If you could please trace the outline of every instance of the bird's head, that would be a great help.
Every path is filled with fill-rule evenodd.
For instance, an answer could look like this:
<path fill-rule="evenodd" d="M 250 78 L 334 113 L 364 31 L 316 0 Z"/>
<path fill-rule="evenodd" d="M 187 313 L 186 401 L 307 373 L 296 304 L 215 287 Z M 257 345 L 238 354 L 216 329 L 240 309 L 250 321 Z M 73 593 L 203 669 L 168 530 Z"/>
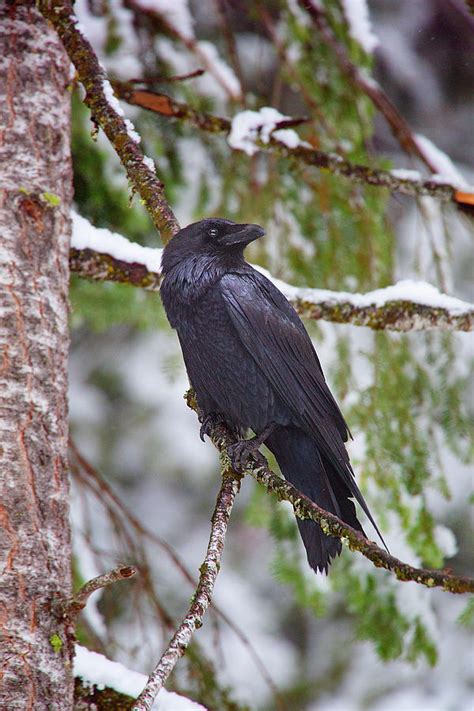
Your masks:
<path fill-rule="evenodd" d="M 264 235 L 264 231 L 258 224 L 239 224 L 232 221 L 220 218 L 208 218 L 189 225 L 178 232 L 165 247 L 162 262 L 162 267 L 165 274 L 178 264 L 190 258 L 203 257 L 219 258 L 232 260 L 242 258 L 243 251 L 248 244 Z"/>

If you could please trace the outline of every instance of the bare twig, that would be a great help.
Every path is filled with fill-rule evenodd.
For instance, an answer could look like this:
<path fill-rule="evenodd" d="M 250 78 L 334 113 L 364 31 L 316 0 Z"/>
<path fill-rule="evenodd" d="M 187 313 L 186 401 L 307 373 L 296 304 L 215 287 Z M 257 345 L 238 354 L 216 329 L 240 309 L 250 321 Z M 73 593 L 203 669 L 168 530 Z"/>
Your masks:
<path fill-rule="evenodd" d="M 245 94 L 242 69 L 238 53 L 237 45 L 235 37 L 226 9 L 226 0 L 215 0 L 215 3 L 220 26 L 227 48 L 229 58 L 234 72 L 239 81 L 242 92 L 242 103 L 245 104 Z"/>
<path fill-rule="evenodd" d="M 304 144 L 293 147 L 289 147 L 271 135 L 268 144 L 258 140 L 256 144 L 261 151 L 269 151 L 299 163 L 303 163 L 347 178 L 353 182 L 371 185 L 414 197 L 428 195 L 445 202 L 469 206 L 474 200 L 474 194 L 467 192 L 462 192 L 450 183 L 444 183 L 435 178 L 424 179 L 420 177 L 400 176 L 395 172 L 353 163 L 334 153 L 323 152 Z M 176 101 L 165 94 L 142 90 L 138 91 L 125 83 L 114 82 L 118 94 L 130 104 L 136 105 L 168 118 L 182 120 L 205 132 L 229 135 L 232 123 L 229 119 L 194 109 L 187 104 Z M 275 130 L 293 125 L 282 121 Z M 301 119 L 295 121 L 301 123 Z"/>
<path fill-rule="evenodd" d="M 106 573 L 98 576 L 90 580 L 82 586 L 78 592 L 60 605 L 62 614 L 69 617 L 76 617 L 85 607 L 91 594 L 100 589 L 119 581 L 128 579 L 135 575 L 137 571 L 134 567 L 121 565 Z"/>
<path fill-rule="evenodd" d="M 190 79 L 197 78 L 205 74 L 205 69 L 199 68 L 195 70 L 184 74 L 167 76 L 165 75 L 159 75 L 151 77 L 127 79 L 129 84 L 138 84 L 147 86 L 156 84 L 186 81 Z"/>
<path fill-rule="evenodd" d="M 273 473 L 269 468 L 267 463 L 263 464 L 251 457 L 244 474 L 249 474 L 265 487 L 270 493 L 275 493 L 280 500 L 289 501 L 293 506 L 296 515 L 302 519 L 311 519 L 320 525 L 325 534 L 337 537 L 352 550 L 359 552 L 377 567 L 391 571 L 400 581 L 412 581 L 430 588 L 439 587 L 446 591 L 453 593 L 474 592 L 474 578 L 459 576 L 440 570 L 432 570 L 413 567 L 397 559 L 342 521 L 336 516 L 320 507 L 299 491 L 290 483 Z M 224 465 L 228 462 L 227 453 L 228 447 L 236 442 L 235 437 L 223 423 L 213 428 L 211 440 L 221 454 Z M 191 389 L 186 395 L 186 400 L 189 407 L 199 413 L 199 409 L 194 393 Z"/>
<path fill-rule="evenodd" d="M 203 618 L 211 602 L 215 582 L 219 571 L 229 519 L 236 495 L 240 487 L 240 478 L 230 469 L 225 466 L 221 486 L 212 518 L 210 539 L 204 561 L 200 568 L 200 574 L 197 588 L 188 612 L 176 631 L 166 650 L 150 676 L 144 690 L 140 695 L 132 711 L 149 711 L 157 694 L 172 671 L 177 662 L 184 654 L 196 629 L 202 626 Z"/>
<path fill-rule="evenodd" d="M 38 7 L 42 13 L 55 27 L 86 91 L 85 103 L 90 108 L 93 120 L 104 132 L 115 149 L 125 169 L 133 187 L 140 195 L 156 227 L 160 232 L 164 243 L 180 229 L 176 218 L 166 199 L 163 183 L 159 180 L 154 170 L 145 159 L 137 141 L 120 112 L 120 108 L 114 105 L 109 94 L 111 88 L 104 70 L 100 64 L 89 42 L 79 30 L 70 0 L 38 0 Z"/>
<path fill-rule="evenodd" d="M 190 585 L 195 589 L 197 586 L 197 582 L 177 553 L 168 542 L 146 527 L 126 506 L 110 485 L 83 455 L 78 449 L 70 437 L 69 447 L 79 467 L 71 466 L 72 471 L 92 492 L 114 522 L 118 524 L 115 509 L 119 511 L 123 518 L 134 530 L 137 536 L 145 538 L 157 545 L 168 555 Z M 276 709 L 284 709 L 277 687 L 263 661 L 247 636 L 227 614 L 213 601 L 211 610 L 233 631 L 247 650 L 255 665 L 273 695 Z M 142 581 L 146 585 L 148 581 L 147 563 L 145 559 L 144 564 L 138 563 L 137 567 Z M 127 536 L 127 548 L 135 558 L 137 548 L 132 540 Z M 142 550 L 141 557 L 146 558 L 146 554 Z M 85 474 L 85 479 L 81 475 L 81 471 Z"/>

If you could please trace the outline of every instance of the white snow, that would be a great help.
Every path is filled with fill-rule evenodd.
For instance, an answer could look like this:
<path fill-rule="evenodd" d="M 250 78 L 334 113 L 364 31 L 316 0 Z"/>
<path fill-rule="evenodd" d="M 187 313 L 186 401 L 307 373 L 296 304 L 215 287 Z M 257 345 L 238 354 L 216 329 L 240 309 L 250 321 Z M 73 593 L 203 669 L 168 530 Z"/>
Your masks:
<path fill-rule="evenodd" d="M 293 301 L 299 299 L 315 304 L 325 302 L 343 303 L 348 302 L 356 307 L 381 306 L 388 302 L 397 301 L 408 301 L 436 308 L 444 308 L 452 314 L 459 314 L 474 310 L 474 305 L 451 296 L 444 294 L 432 285 L 422 281 L 402 280 L 394 285 L 362 294 L 358 293 L 340 292 L 311 288 L 295 287 L 271 276 L 266 270 L 254 264 L 256 269 L 265 274 L 285 295 L 288 299 Z"/>
<path fill-rule="evenodd" d="M 343 9 L 349 26 L 349 32 L 352 38 L 357 41 L 368 54 L 371 54 L 375 48 L 379 45 L 379 41 L 372 29 L 367 0 L 342 0 Z"/>
<path fill-rule="evenodd" d="M 110 83 L 107 79 L 103 79 L 103 89 L 106 99 L 110 106 L 119 116 L 123 117 L 127 132 L 129 136 L 135 143 L 140 144 L 141 138 L 135 129 L 134 125 L 128 118 L 124 118 L 125 116 L 124 112 L 116 96 Z"/>
<path fill-rule="evenodd" d="M 110 83 L 107 79 L 103 79 L 103 89 L 105 97 L 107 101 L 111 107 L 116 113 L 122 117 L 124 117 L 124 112 L 120 104 L 113 91 L 113 89 Z"/>
<path fill-rule="evenodd" d="M 458 546 L 455 535 L 451 529 L 444 525 L 439 524 L 435 526 L 434 532 L 435 542 L 446 558 L 452 558 L 458 551 Z"/>
<path fill-rule="evenodd" d="M 156 168 L 154 160 L 148 156 L 144 155 L 143 157 L 143 161 L 148 168 L 150 170 L 154 173 L 156 173 Z"/>
<path fill-rule="evenodd" d="M 239 99 L 242 95 L 242 89 L 239 81 L 233 70 L 229 66 L 220 56 L 215 45 L 211 42 L 200 40 L 196 45 L 196 51 L 198 55 L 202 60 L 208 69 L 219 82 L 229 93 L 232 98 Z"/>
<path fill-rule="evenodd" d="M 144 10 L 151 11 L 160 15 L 174 28 L 177 33 L 184 38 L 190 40 L 194 39 L 194 20 L 189 8 L 188 0 L 136 0 L 136 5 Z"/>
<path fill-rule="evenodd" d="M 161 269 L 162 250 L 142 246 L 136 243 L 131 242 L 122 236 L 107 229 L 95 227 L 87 220 L 74 211 L 71 212 L 73 229 L 72 234 L 71 246 L 77 249 L 90 249 L 100 253 L 108 254 L 115 258 L 126 262 L 143 264 L 151 272 L 159 273 Z"/>
<path fill-rule="evenodd" d="M 313 288 L 296 287 L 273 277 L 267 270 L 257 265 L 253 266 L 266 276 L 292 301 L 300 299 L 316 304 L 324 302 L 342 303 L 349 302 L 356 307 L 381 306 L 388 302 L 397 301 L 409 301 L 428 306 L 445 309 L 452 314 L 461 314 L 474 310 L 474 305 L 440 292 L 435 286 L 421 281 L 403 280 L 394 285 L 362 294 L 358 293 L 332 291 Z M 72 210 L 73 232 L 71 246 L 77 249 L 89 249 L 106 254 L 123 261 L 143 264 L 151 272 L 160 273 L 161 267 L 162 249 L 148 248 L 132 242 L 122 236 L 105 228 L 96 228 L 87 220 Z"/>
<path fill-rule="evenodd" d="M 461 190 L 474 191 L 474 187 L 471 188 L 460 172 L 456 167 L 450 157 L 442 151 L 427 138 L 421 134 L 417 134 L 413 137 L 419 148 L 426 154 L 430 161 L 436 168 L 436 173 L 431 178 L 437 181 L 444 183 L 448 183 Z"/>
<path fill-rule="evenodd" d="M 140 694 L 146 683 L 147 679 L 146 675 L 128 669 L 120 663 L 111 661 L 102 655 L 91 651 L 80 645 L 76 645 L 74 663 L 74 676 L 79 677 L 88 685 L 94 685 L 101 689 L 107 687 L 135 698 Z M 152 707 L 153 711 L 206 711 L 205 707 L 192 701 L 181 695 L 161 689 Z"/>
<path fill-rule="evenodd" d="M 301 139 L 295 131 L 291 129 L 280 129 L 273 132 L 272 136 L 285 145 L 290 148 L 295 148 L 302 143 Z"/>
<path fill-rule="evenodd" d="M 234 149 L 242 150 L 249 155 L 254 155 L 259 149 L 255 141 L 260 140 L 264 143 L 268 143 L 272 135 L 291 149 L 301 145 L 308 145 L 302 141 L 296 132 L 290 129 L 283 129 L 275 130 L 279 123 L 291 118 L 282 114 L 277 110 L 271 107 L 263 107 L 259 111 L 245 110 L 235 115 L 232 121 L 231 130 L 227 139 L 230 146 Z"/>
<path fill-rule="evenodd" d="M 125 118 L 124 121 L 126 126 L 127 132 L 129 136 L 134 142 L 138 144 L 142 141 L 140 136 L 135 129 L 134 125 L 129 119 Z"/>
<path fill-rule="evenodd" d="M 421 175 L 419 171 L 407 169 L 393 169 L 389 172 L 396 178 L 402 180 L 410 180 L 415 181 L 421 180 Z"/>

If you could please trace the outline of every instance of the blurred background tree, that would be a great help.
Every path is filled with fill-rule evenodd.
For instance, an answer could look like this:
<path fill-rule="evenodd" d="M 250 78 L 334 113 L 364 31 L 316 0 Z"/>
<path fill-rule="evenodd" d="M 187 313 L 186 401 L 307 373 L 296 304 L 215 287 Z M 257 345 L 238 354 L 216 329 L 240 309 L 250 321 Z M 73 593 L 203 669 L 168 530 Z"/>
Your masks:
<path fill-rule="evenodd" d="M 297 132 L 314 147 L 372 167 L 418 169 L 423 173 L 456 171 L 441 149 L 472 179 L 472 143 L 474 20 L 460 0 L 399 3 L 327 0 L 308 13 L 308 3 L 225 0 L 77 0 L 75 12 L 112 80 L 170 96 L 199 110 L 230 117 L 243 110 L 272 106 L 288 116 L 306 117 Z M 119 562 L 137 563 L 142 574 L 126 585 L 107 589 L 84 613 L 79 635 L 86 644 L 139 671 L 149 671 L 194 591 L 191 582 L 205 548 L 219 470 L 214 448 L 200 442 L 195 418 L 181 397 L 188 386 L 175 335 L 169 329 L 157 296 L 127 286 L 72 280 L 71 414 L 75 569 L 78 583 Z M 214 601 L 226 619 L 215 609 L 168 685 L 215 709 L 281 709 L 315 711 L 326 709 L 468 709 L 472 672 L 468 664 L 470 611 L 462 600 L 412 584 L 403 585 L 358 556 L 345 551 L 326 578 L 309 572 L 290 508 L 275 502 L 247 480 L 234 512 Z M 250 155 L 231 149 L 224 138 L 125 103 L 121 104 L 141 135 L 144 152 L 153 158 L 181 224 L 212 215 L 264 225 L 268 235 L 247 256 L 290 284 L 356 292 L 384 287 L 402 278 L 422 279 L 467 300 L 472 270 L 472 219 L 426 196 L 414 201 L 270 154 Z M 469 460 L 472 453 L 472 400 L 468 386 L 473 347 L 468 335 L 433 331 L 403 334 L 321 322 L 307 324 L 355 439 L 349 446 L 357 476 L 394 555 L 416 565 L 451 568 L 460 575 L 473 567 L 469 549 Z M 73 95 L 73 153 L 76 209 L 98 227 L 107 227 L 147 246 L 158 246 L 154 227 L 138 199 L 129 201 L 126 179 L 112 148 L 93 128 L 77 88 Z M 386 117 L 390 100 L 412 127 L 402 141 Z M 200 69 L 205 72 L 184 81 L 172 78 Z"/>

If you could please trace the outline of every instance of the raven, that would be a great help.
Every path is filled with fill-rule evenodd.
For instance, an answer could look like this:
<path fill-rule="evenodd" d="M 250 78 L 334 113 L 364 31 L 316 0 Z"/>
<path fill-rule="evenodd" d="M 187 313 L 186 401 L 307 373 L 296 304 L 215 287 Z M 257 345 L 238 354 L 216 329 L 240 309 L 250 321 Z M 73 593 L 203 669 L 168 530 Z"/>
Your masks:
<path fill-rule="evenodd" d="M 264 230 L 257 224 L 238 224 L 226 219 L 210 218 L 189 225 L 180 231 L 165 247 L 162 261 L 163 281 L 161 289 L 162 300 L 170 324 L 177 331 L 187 371 L 202 413 L 201 439 L 218 420 L 224 421 L 242 438 L 250 428 L 257 436 L 247 440 L 243 439 L 231 447 L 229 452 L 234 467 L 240 470 L 251 452 L 256 453 L 262 442 L 272 451 L 285 478 L 313 501 L 365 535 L 357 518 L 353 497 L 360 505 L 374 526 L 378 530 L 355 480 L 344 443 L 350 434 L 342 414 L 326 383 L 318 357 L 302 323 L 292 306 L 274 284 L 245 261 L 242 253 L 248 244 L 264 235 Z M 298 525 L 306 550 L 309 564 L 316 571 L 327 572 L 331 559 L 341 552 L 341 540 L 325 534 L 316 522 L 298 519 Z"/>

